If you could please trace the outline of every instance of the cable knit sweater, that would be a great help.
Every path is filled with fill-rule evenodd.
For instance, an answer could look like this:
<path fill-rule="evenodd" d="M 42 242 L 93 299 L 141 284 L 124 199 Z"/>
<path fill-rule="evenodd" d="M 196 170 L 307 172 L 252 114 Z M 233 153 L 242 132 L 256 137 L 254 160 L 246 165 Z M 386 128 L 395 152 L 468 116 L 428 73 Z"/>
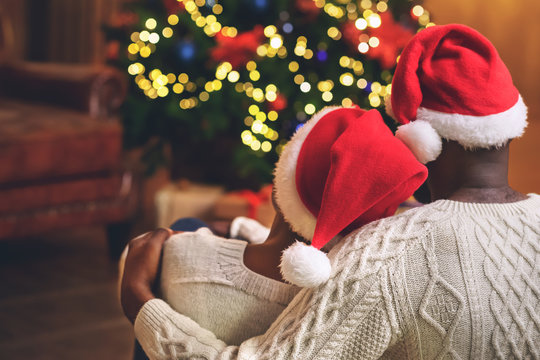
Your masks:
<path fill-rule="evenodd" d="M 175 235 L 165 242 L 161 276 L 161 288 L 164 300 L 175 310 L 191 318 L 205 328 L 211 331 L 220 339 L 229 344 L 239 344 L 250 337 L 263 334 L 291 300 L 298 291 L 298 287 L 268 278 L 249 270 L 243 263 L 243 257 L 247 242 L 239 240 L 227 239 L 216 236 L 207 228 L 202 228 L 195 232 L 187 232 Z M 262 232 L 268 232 L 266 228 L 261 227 Z"/>
<path fill-rule="evenodd" d="M 531 193 L 528 199 L 510 204 L 476 204 L 443 200 L 388 218 L 371 223 L 343 239 L 329 253 L 333 270 L 331 280 L 318 288 L 301 290 L 265 334 L 245 341 L 238 347 L 228 345 L 187 317 L 175 312 L 163 300 L 155 299 L 147 302 L 138 314 L 135 324 L 136 336 L 151 359 L 441 359 L 539 359 L 540 352 L 540 196 Z"/>

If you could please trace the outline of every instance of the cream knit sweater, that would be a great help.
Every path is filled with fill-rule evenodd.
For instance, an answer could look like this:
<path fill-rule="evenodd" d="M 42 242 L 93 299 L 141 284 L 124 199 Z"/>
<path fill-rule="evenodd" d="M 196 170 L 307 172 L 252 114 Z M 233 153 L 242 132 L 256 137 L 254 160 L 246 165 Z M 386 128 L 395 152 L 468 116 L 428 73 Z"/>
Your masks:
<path fill-rule="evenodd" d="M 151 359 L 460 359 L 540 359 L 540 196 L 531 193 L 528 199 L 510 204 L 475 204 L 443 200 L 388 218 L 371 223 L 343 239 L 329 253 L 333 268 L 332 278 L 319 288 L 301 290 L 265 334 L 245 341 L 239 346 L 229 346 L 185 316 L 175 312 L 162 300 L 157 299 L 147 302 L 138 314 L 135 324 L 136 336 Z"/>
<path fill-rule="evenodd" d="M 246 339 L 264 333 L 297 293 L 300 289 L 298 287 L 265 277 L 250 270 L 243 264 L 243 257 L 247 242 L 239 240 L 227 239 L 216 236 L 207 228 L 202 228 L 194 232 L 190 232 L 174 235 L 166 241 L 164 246 L 161 276 L 161 287 L 163 298 L 173 309 L 189 317 L 213 333 L 228 344 L 239 344 Z M 262 226 L 262 231 L 268 233 L 267 229 Z"/>

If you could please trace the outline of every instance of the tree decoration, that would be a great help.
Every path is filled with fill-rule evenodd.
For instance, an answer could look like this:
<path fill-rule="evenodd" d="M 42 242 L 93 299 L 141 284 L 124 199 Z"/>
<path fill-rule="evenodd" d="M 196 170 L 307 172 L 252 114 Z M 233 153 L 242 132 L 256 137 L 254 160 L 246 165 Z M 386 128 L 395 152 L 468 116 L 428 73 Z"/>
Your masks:
<path fill-rule="evenodd" d="M 129 4 L 123 19 L 106 28 L 108 40 L 122 43 L 121 57 L 110 56 L 110 61 L 127 70 L 133 80 L 124 114 L 125 142 L 127 147 L 144 146 L 146 150 L 145 158 L 150 170 L 165 162 L 163 156 L 168 145 L 172 148 L 173 162 L 170 166 L 174 176 L 193 178 L 197 180 L 223 183 L 232 187 L 256 187 L 261 183 L 271 181 L 271 172 L 281 148 L 297 127 L 317 111 L 328 105 L 350 106 L 355 103 L 365 108 L 379 108 L 388 93 L 397 56 L 414 32 L 432 24 L 426 9 L 407 0 L 356 1 L 346 0 L 221 0 L 140 0 Z"/>

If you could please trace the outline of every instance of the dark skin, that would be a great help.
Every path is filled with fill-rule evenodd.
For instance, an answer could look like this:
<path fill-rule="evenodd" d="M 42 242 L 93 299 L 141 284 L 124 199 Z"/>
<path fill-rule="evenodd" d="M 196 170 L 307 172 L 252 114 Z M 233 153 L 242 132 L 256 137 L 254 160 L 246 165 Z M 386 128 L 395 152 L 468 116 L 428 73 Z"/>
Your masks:
<path fill-rule="evenodd" d="M 445 141 L 440 156 L 434 161 L 427 164 L 429 170 L 428 183 L 431 193 L 431 200 L 447 199 L 461 202 L 484 203 L 508 203 L 527 199 L 525 195 L 514 190 L 508 184 L 508 165 L 509 143 L 497 149 L 482 149 L 470 152 L 454 141 Z M 124 311 L 129 320 L 133 322 L 144 303 L 155 298 L 153 291 L 159 271 L 162 245 L 171 234 L 170 230 L 159 229 L 130 241 L 121 290 L 121 300 Z M 278 267 L 281 251 L 293 243 L 297 235 L 293 233 L 279 212 L 274 221 L 270 234 L 266 242 L 258 245 L 248 245 L 244 257 L 244 262 L 249 269 L 276 280 L 283 281 Z"/>
<path fill-rule="evenodd" d="M 454 141 L 445 141 L 441 153 L 437 159 L 427 164 L 429 172 L 428 181 L 432 201 L 443 199 L 465 202 L 484 203 L 508 203 L 526 199 L 525 195 L 514 190 L 508 185 L 508 171 L 509 143 L 497 149 L 479 149 L 472 151 L 465 150 L 461 145 Z"/>
<path fill-rule="evenodd" d="M 156 289 L 158 282 L 163 244 L 174 232 L 169 229 L 162 228 L 142 235 L 130 241 L 128 245 L 128 250 L 121 285 L 121 302 L 124 313 L 129 320 L 133 323 L 139 311 L 146 302 L 155 298 Z M 244 263 L 250 270 L 267 277 L 284 283 L 279 267 L 282 251 L 293 243 L 298 237 L 289 227 L 275 203 L 276 212 L 270 232 L 264 243 L 247 245 L 244 254 Z"/>

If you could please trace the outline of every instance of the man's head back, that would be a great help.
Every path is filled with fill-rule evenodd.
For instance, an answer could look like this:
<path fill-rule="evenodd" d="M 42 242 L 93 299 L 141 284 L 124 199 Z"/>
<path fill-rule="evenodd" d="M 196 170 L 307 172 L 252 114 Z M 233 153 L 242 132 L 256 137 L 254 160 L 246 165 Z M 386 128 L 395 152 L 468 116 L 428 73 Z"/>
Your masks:
<path fill-rule="evenodd" d="M 493 189 L 507 183 L 508 142 L 512 139 L 521 136 L 527 124 L 527 109 L 518 91 L 513 84 L 511 76 L 492 44 L 478 32 L 463 25 L 454 25 L 428 27 L 416 35 L 407 46 L 401 55 L 392 84 L 391 102 L 387 102 L 388 111 L 401 125 L 396 134 L 412 151 L 421 163 L 429 163 L 430 180 L 439 179 L 446 183 L 443 190 L 439 189 L 443 184 L 437 181 L 435 192 L 440 194 L 434 198 L 449 197 L 452 193 L 450 187 L 458 189 L 464 186 Z"/>

